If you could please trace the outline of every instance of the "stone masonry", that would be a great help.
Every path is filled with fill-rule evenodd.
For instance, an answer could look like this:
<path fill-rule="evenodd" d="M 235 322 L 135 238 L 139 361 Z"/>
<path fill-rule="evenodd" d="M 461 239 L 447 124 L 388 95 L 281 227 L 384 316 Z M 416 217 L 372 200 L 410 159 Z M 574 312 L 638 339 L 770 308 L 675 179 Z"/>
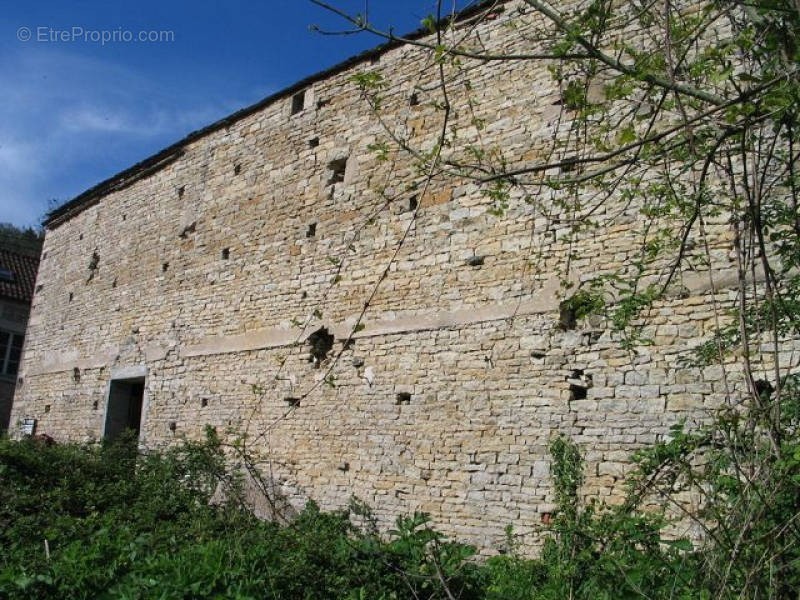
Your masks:
<path fill-rule="evenodd" d="M 589 470 L 585 495 L 614 501 L 631 451 L 655 441 L 680 419 L 698 420 L 725 398 L 720 367 L 692 368 L 681 359 L 714 328 L 713 298 L 723 306 L 734 298 L 729 232 L 723 218 L 706 223 L 717 277 L 713 297 L 703 270 L 681 273 L 680 290 L 650 311 L 645 333 L 654 343 L 629 352 L 602 323 L 590 319 L 566 330 L 558 325 L 563 276 L 575 282 L 625 264 L 638 250 L 640 226 L 636 208 L 608 203 L 607 226 L 566 240 L 570 224 L 544 219 L 531 204 L 513 199 L 504 215 L 492 215 L 486 191 L 471 181 L 440 177 L 423 194 L 412 156 L 391 150 L 391 160 L 381 161 L 372 149 L 385 131 L 352 79 L 353 74 L 380 70 L 387 81 L 380 118 L 423 148 L 434 144 L 440 121 L 434 75 L 426 49 L 392 45 L 351 60 L 207 128 L 86 193 L 52 215 L 48 226 L 12 419 L 36 418 L 36 430 L 60 440 L 93 440 L 103 436 L 111 381 L 145 378 L 140 440 L 148 448 L 201 437 L 208 424 L 224 435 L 244 436 L 271 474 L 275 488 L 295 508 L 311 497 L 326 509 L 342 508 L 353 494 L 371 506 L 383 525 L 414 510 L 427 511 L 441 531 L 489 550 L 503 542 L 505 525 L 513 524 L 525 549 L 536 548 L 539 528 L 553 509 L 547 446 L 554 434 L 570 435 L 583 449 Z M 551 140 L 560 111 L 558 89 L 544 66 L 531 70 L 530 63 L 465 62 L 477 113 L 487 126 L 479 132 L 467 110 L 454 115 L 452 125 L 462 141 L 478 140 L 501 148 L 510 164 L 535 159 Z M 520 33 L 504 25 L 521 17 L 511 1 L 474 31 L 490 51 L 513 51 Z M 390 270 L 370 302 L 361 328 L 343 349 L 356 318 L 389 264 Z M 392 257 L 417 205 L 419 212 L 397 257 Z M 334 337 L 329 352 L 313 355 L 326 332 Z M 324 328 L 318 345 L 306 341 Z"/>

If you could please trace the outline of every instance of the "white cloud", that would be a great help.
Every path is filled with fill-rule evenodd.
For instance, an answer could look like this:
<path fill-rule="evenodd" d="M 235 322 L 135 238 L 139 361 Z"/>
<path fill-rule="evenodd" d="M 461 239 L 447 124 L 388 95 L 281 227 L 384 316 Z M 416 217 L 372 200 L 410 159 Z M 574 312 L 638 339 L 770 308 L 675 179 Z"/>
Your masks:
<path fill-rule="evenodd" d="M 230 99 L 204 100 L 207 95 L 198 90 L 188 93 L 173 81 L 160 81 L 113 62 L 68 53 L 54 46 L 45 48 L 28 46 L 22 51 L 4 53 L 0 61 L 0 168 L 0 221 L 12 221 L 23 225 L 34 224 L 45 211 L 50 198 L 68 199 L 107 177 L 182 137 L 187 133 L 229 113 L 245 104 Z"/>

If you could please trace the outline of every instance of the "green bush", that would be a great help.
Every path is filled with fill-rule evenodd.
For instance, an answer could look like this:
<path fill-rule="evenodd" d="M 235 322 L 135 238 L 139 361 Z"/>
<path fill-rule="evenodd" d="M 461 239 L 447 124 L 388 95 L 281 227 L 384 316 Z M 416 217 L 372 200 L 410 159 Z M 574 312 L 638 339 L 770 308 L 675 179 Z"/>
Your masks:
<path fill-rule="evenodd" d="M 749 597 L 796 598 L 800 561 L 794 540 L 800 484 L 800 454 L 795 427 L 784 427 L 785 460 L 765 459 L 749 481 L 730 469 L 730 448 L 711 441 L 724 423 L 729 437 L 738 430 L 754 454 L 733 446 L 739 461 L 770 455 L 763 438 L 749 428 L 743 414 L 688 435 L 677 427 L 672 438 L 637 455 L 638 471 L 630 477 L 628 501 L 613 508 L 580 500 L 585 468 L 578 448 L 564 437 L 551 441 L 552 476 L 558 507 L 537 560 L 518 556 L 510 526 L 503 554 L 477 561 L 473 547 L 445 539 L 423 514 L 398 517 L 395 529 L 381 536 L 368 508 L 354 501 L 347 511 L 324 513 L 311 501 L 290 525 L 282 526 L 253 518 L 242 499 L 240 479 L 229 472 L 219 440 L 212 433 L 204 443 L 189 443 L 158 453 L 138 453 L 132 439 L 98 446 L 51 445 L 32 439 L 16 442 L 0 439 L 0 598 L 20 598 L 291 598 L 499 600 L 707 599 Z M 662 489 L 666 495 L 692 486 L 702 486 L 713 502 L 691 517 L 706 520 L 708 539 L 697 549 L 686 539 L 665 539 L 666 511 L 640 510 L 641 499 Z M 742 543 L 732 548 L 716 540 L 723 535 L 738 535 Z M 705 463 L 691 458 L 699 449 L 708 447 Z M 783 417 L 794 426 L 797 412 L 786 409 Z M 352 516 L 364 524 L 355 527 Z"/>

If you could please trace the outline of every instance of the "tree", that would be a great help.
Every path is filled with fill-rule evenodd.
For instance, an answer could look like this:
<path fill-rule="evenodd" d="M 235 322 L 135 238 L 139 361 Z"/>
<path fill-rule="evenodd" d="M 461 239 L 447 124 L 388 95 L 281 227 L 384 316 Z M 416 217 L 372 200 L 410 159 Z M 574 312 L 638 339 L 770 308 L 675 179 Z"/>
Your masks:
<path fill-rule="evenodd" d="M 483 188 L 499 220 L 516 203 L 529 203 L 541 218 L 531 225 L 537 235 L 567 223 L 567 239 L 579 240 L 623 217 L 639 221 L 639 253 L 627 263 L 577 283 L 569 278 L 569 256 L 561 268 L 566 307 L 581 316 L 600 311 L 633 353 L 647 342 L 648 312 L 662 300 L 684 293 L 682 278 L 689 270 L 707 277 L 716 330 L 688 357 L 695 365 L 719 365 L 725 385 L 725 399 L 711 424 L 686 432 L 678 428 L 671 439 L 641 454 L 626 510 L 634 510 L 654 494 L 703 527 L 708 580 L 721 596 L 733 589 L 747 596 L 790 597 L 798 582 L 797 551 L 800 511 L 800 419 L 796 346 L 800 331 L 800 230 L 797 111 L 800 106 L 800 3 L 796 0 L 645 1 L 582 0 L 554 6 L 541 0 L 471 2 L 466 21 L 438 0 L 435 13 L 422 22 L 429 36 L 402 37 L 374 26 L 365 14 L 353 15 L 324 0 L 310 0 L 346 20 L 350 32 L 372 33 L 392 43 L 413 45 L 428 53 L 430 71 L 418 87 L 438 114 L 437 139 L 418 142 L 381 113 L 392 80 L 377 67 L 366 69 L 353 79 L 384 128 L 385 135 L 373 148 L 386 161 L 399 154 L 415 161 L 421 200 L 414 213 L 425 208 L 425 191 L 435 181 L 468 181 Z M 520 69 L 532 75 L 545 68 L 559 91 L 551 145 L 512 150 L 492 144 L 469 78 L 475 64 Z M 503 10 L 509 15 L 503 26 L 514 32 L 514 43 L 500 48 L 483 41 L 479 26 Z M 678 492 L 694 492 L 702 500 L 687 512 Z M 476 135 L 461 136 L 466 118 Z"/>

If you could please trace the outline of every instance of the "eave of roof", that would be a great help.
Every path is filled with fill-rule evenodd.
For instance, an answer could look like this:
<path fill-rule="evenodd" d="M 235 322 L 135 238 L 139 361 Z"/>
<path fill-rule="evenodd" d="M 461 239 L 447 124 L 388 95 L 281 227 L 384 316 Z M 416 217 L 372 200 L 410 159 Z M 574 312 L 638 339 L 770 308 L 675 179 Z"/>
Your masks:
<path fill-rule="evenodd" d="M 421 28 L 411 33 L 387 42 L 349 58 L 329 68 L 311 75 L 251 105 L 241 109 L 205 127 L 190 133 L 175 143 L 92 187 L 48 213 L 44 223 L 47 229 L 52 230 L 94 204 L 108 193 L 122 189 L 170 164 L 182 156 L 187 145 L 211 133 L 229 126 L 279 100 L 287 97 L 317 82 L 328 78 L 361 63 L 404 45 L 404 40 L 416 40 L 431 34 L 427 28 Z M 480 0 L 455 16 L 455 21 L 459 22 L 475 16 L 482 11 L 503 4 L 509 0 Z"/>

